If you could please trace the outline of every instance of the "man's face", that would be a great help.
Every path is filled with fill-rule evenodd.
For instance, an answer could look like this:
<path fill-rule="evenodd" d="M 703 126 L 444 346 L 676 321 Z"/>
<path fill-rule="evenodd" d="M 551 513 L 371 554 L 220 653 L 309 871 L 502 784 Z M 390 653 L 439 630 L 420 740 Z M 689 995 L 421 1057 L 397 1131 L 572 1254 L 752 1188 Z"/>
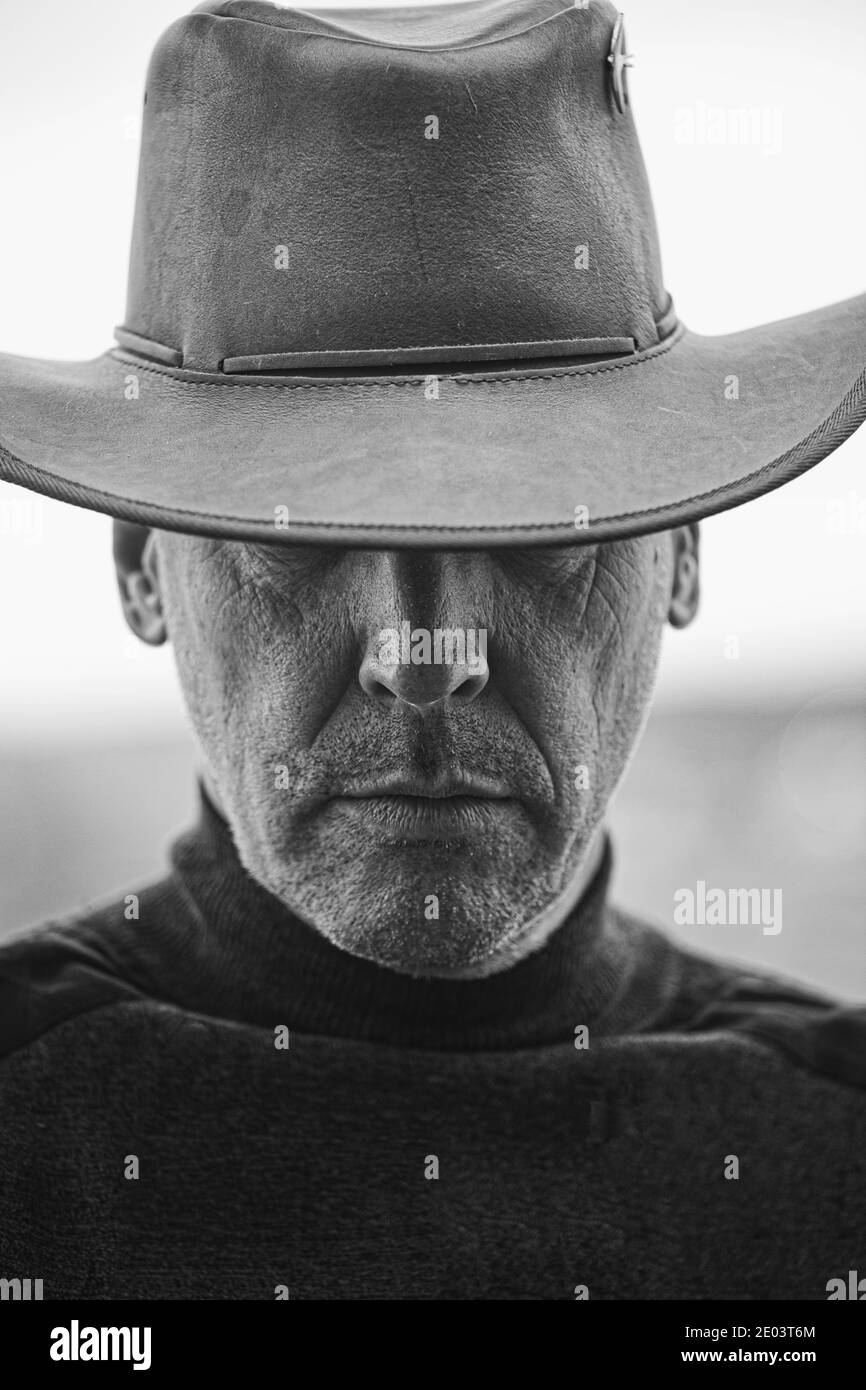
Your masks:
<path fill-rule="evenodd" d="M 695 547 L 694 532 L 685 531 L 603 545 L 476 552 L 374 551 L 255 544 L 152 533 L 140 553 L 143 574 L 175 652 L 180 679 L 212 794 L 232 826 L 242 861 L 253 877 L 340 948 L 393 968 L 414 973 L 447 973 L 483 962 L 520 937 L 584 865 L 649 707 L 663 625 L 672 612 L 680 560 Z M 462 663 L 459 638 L 436 639 L 436 630 L 462 630 L 468 651 Z"/>

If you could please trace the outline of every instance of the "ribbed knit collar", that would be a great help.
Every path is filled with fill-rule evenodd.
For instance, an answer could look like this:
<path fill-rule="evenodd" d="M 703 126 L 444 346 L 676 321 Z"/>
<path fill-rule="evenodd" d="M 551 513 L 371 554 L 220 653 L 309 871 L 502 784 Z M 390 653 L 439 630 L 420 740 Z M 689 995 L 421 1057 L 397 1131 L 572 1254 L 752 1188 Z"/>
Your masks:
<path fill-rule="evenodd" d="M 149 991 L 198 1013 L 273 1027 L 281 1023 L 299 1032 L 407 1046 L 467 1050 L 511 1048 L 572 1041 L 580 1024 L 602 1032 L 629 1030 L 659 1009 L 663 977 L 670 974 L 669 948 L 655 932 L 624 920 L 606 905 L 613 858 L 608 840 L 599 869 L 578 905 L 542 948 L 507 970 L 479 980 L 416 979 L 355 957 L 334 946 L 252 879 L 240 863 L 229 828 L 204 796 L 198 826 L 178 840 L 172 852 L 174 906 L 155 912 L 136 964 L 139 981 L 144 970 Z"/>

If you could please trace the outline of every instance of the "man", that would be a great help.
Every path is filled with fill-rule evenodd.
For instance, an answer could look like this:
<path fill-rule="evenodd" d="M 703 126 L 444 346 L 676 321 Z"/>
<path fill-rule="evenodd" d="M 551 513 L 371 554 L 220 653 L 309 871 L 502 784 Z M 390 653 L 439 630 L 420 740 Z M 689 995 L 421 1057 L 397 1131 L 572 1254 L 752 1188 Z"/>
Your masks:
<path fill-rule="evenodd" d="M 203 7 L 168 31 L 150 66 L 128 314 L 118 349 L 89 365 L 0 361 L 0 463 L 7 479 L 114 515 L 117 578 L 127 623 L 145 643 L 171 642 L 201 762 L 201 821 L 176 845 L 168 878 L 83 917 L 20 935 L 0 950 L 1 1266 L 43 1278 L 46 1298 L 819 1299 L 857 1263 L 866 1134 L 864 1017 L 792 985 L 696 957 L 609 906 L 605 813 L 648 713 L 663 626 L 686 626 L 698 606 L 698 519 L 778 485 L 822 459 L 861 423 L 866 405 L 866 297 L 719 341 L 687 334 L 662 286 L 652 213 L 629 107 L 622 19 L 604 2 L 566 10 L 551 1 L 314 15 L 239 0 Z"/>

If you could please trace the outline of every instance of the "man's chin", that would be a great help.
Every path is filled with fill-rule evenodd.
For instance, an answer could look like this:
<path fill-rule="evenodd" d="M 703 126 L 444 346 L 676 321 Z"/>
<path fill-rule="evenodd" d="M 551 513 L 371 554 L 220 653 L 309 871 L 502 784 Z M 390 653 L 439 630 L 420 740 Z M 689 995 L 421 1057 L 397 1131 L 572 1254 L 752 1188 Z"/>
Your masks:
<path fill-rule="evenodd" d="M 402 973 L 417 975 L 447 975 L 482 964 L 521 933 L 521 924 L 530 922 L 550 902 L 551 867 L 535 829 L 519 802 L 508 802 L 491 813 L 487 807 L 445 808 L 443 822 L 429 823 L 425 807 L 417 818 L 411 806 L 395 821 L 388 808 L 363 808 L 360 814 L 332 803 L 327 815 L 304 817 L 305 823 L 260 825 L 255 836 L 236 836 L 244 866 L 269 892 L 334 946 L 354 956 Z"/>
<path fill-rule="evenodd" d="M 513 928 L 513 922 L 488 923 L 451 921 L 446 925 L 434 918 L 429 920 L 422 916 L 419 921 L 410 923 L 404 918 L 381 918 L 374 923 L 356 921 L 320 920 L 310 923 L 337 948 L 359 959 L 400 974 L 418 977 L 450 977 L 471 971 L 499 951 L 508 941 Z"/>
<path fill-rule="evenodd" d="M 492 863 L 479 854 L 469 855 L 463 846 L 413 842 L 406 847 L 387 846 L 354 858 L 349 851 L 341 862 L 319 858 L 314 876 L 288 880 L 279 869 L 263 874 L 246 865 L 273 895 L 330 943 L 342 951 L 385 968 L 412 975 L 447 975 L 481 964 L 521 932 L 519 924 L 531 920 L 544 904 L 523 900 L 527 886 L 534 882 L 529 864 L 522 870 L 494 855 Z"/>

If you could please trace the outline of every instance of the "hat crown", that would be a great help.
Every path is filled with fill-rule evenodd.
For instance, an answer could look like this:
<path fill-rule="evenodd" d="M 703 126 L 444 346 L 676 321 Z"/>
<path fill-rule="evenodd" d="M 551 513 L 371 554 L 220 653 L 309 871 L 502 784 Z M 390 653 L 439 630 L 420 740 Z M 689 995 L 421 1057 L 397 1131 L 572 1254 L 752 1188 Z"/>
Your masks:
<path fill-rule="evenodd" d="M 630 107 L 619 110 L 610 55 L 618 14 L 605 0 L 565 9 L 555 0 L 511 0 L 414 9 L 307 12 L 235 0 L 204 5 L 169 28 L 154 51 L 148 74 L 125 328 L 171 352 L 176 363 L 200 371 L 261 369 L 321 359 L 346 364 L 389 359 L 545 355 L 606 349 L 596 339 L 644 348 L 656 342 L 670 301 L 664 291 L 652 203 Z"/>

